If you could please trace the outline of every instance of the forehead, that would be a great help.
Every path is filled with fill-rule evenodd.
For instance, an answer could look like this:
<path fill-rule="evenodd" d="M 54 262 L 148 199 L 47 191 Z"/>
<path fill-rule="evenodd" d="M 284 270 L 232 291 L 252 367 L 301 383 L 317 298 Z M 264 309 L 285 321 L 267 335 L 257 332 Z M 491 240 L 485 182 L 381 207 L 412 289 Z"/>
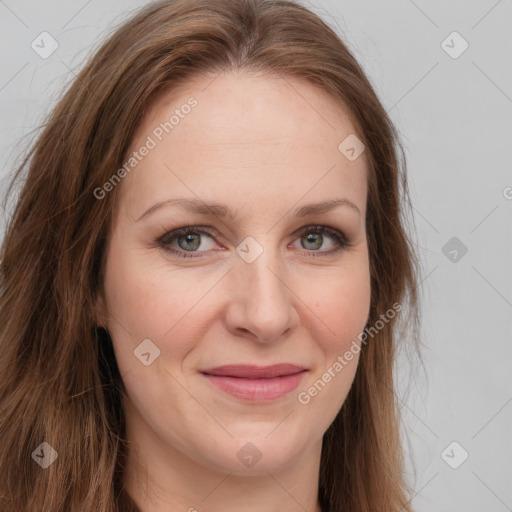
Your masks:
<path fill-rule="evenodd" d="M 167 94 L 163 94 L 151 105 L 138 129 L 127 158 L 134 152 L 146 145 L 152 147 L 121 183 L 121 203 L 129 203 L 134 214 L 150 201 L 177 195 L 194 195 L 205 200 L 221 200 L 232 203 L 255 200 L 269 207 L 273 199 L 298 201 L 307 194 L 307 200 L 325 199 L 326 193 L 347 192 L 364 211 L 366 198 L 366 157 L 364 153 L 354 161 L 349 161 L 339 150 L 340 143 L 356 131 L 347 110 L 327 93 L 302 80 L 239 71 L 194 77 Z"/>

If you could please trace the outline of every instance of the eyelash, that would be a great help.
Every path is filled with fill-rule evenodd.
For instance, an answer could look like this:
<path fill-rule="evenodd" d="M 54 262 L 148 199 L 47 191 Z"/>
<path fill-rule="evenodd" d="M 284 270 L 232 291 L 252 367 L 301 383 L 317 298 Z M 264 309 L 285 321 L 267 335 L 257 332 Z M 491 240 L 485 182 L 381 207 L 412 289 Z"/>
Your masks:
<path fill-rule="evenodd" d="M 189 233 L 200 234 L 206 234 L 215 239 L 216 231 L 208 226 L 186 225 L 186 226 L 167 232 L 158 238 L 155 245 L 181 258 L 201 258 L 200 254 L 207 251 L 188 251 L 178 250 L 170 247 L 170 244 L 179 237 Z M 345 234 L 338 230 L 325 225 L 311 225 L 303 228 L 297 235 L 298 238 L 308 234 L 326 234 L 332 238 L 337 243 L 338 247 L 327 251 L 310 251 L 306 253 L 309 257 L 316 257 L 328 255 L 332 255 L 350 247 L 352 244 Z"/>

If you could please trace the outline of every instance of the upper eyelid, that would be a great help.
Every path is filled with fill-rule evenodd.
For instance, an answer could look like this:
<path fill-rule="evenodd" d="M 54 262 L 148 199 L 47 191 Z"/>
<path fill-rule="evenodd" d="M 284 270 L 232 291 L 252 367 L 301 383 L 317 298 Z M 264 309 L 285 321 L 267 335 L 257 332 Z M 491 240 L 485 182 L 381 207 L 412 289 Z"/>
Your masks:
<path fill-rule="evenodd" d="M 167 231 L 161 236 L 157 239 L 160 241 L 166 238 L 166 237 L 175 238 L 179 236 L 182 236 L 181 233 L 186 234 L 184 233 L 191 232 L 195 232 L 208 235 L 213 238 L 217 236 L 227 243 L 227 240 L 222 234 L 213 228 L 206 226 L 197 226 L 185 226 L 170 230 Z"/>

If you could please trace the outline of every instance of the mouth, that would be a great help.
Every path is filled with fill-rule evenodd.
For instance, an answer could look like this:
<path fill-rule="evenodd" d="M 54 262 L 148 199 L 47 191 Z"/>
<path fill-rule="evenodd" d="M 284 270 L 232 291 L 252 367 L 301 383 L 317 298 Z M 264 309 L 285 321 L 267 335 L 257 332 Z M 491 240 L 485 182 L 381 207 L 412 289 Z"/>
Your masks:
<path fill-rule="evenodd" d="M 301 366 L 286 363 L 269 366 L 243 365 L 227 365 L 200 371 L 211 383 L 223 392 L 242 400 L 257 402 L 273 400 L 283 397 L 296 388 L 308 370 Z"/>
<path fill-rule="evenodd" d="M 284 377 L 304 371 L 304 367 L 288 363 L 285 363 L 268 366 L 246 365 L 227 365 L 203 370 L 200 372 L 209 375 L 241 378 L 248 379 L 269 379 L 279 377 Z"/>

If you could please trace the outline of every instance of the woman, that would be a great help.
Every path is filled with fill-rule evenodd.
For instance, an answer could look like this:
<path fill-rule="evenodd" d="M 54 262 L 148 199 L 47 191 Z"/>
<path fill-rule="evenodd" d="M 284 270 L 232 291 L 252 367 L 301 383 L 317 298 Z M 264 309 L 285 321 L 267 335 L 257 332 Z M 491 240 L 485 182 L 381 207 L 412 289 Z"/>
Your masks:
<path fill-rule="evenodd" d="M 403 470 L 392 373 L 399 311 L 408 303 L 408 318 L 415 320 L 415 260 L 402 222 L 406 183 L 396 132 L 363 72 L 341 40 L 316 15 L 291 1 L 169 0 L 151 4 L 121 26 L 93 56 L 55 108 L 45 128 L 19 172 L 28 171 L 3 242 L 1 270 L 1 328 L 0 508 L 4 511 L 103 511 L 218 510 L 411 511 Z"/>

